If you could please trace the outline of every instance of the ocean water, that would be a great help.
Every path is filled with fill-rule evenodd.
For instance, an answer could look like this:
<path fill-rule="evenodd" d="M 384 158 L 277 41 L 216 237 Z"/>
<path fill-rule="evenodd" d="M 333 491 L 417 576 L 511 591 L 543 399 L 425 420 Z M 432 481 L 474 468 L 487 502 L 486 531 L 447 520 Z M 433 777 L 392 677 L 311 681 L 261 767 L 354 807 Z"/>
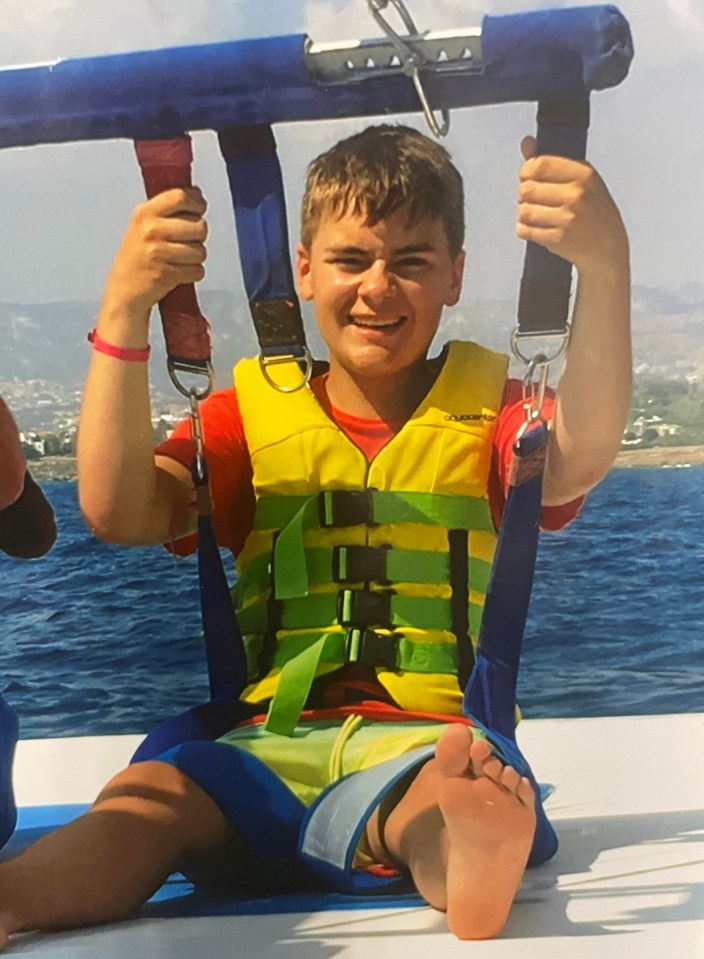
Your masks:
<path fill-rule="evenodd" d="M 563 533 L 543 535 L 525 645 L 519 692 L 524 715 L 534 717 L 656 714 L 704 710 L 704 467 L 614 471 L 590 496 L 579 519 Z M 194 559 L 175 561 L 161 548 L 129 549 L 102 544 L 88 534 L 77 511 L 75 483 L 50 483 L 44 487 L 56 510 L 60 534 L 57 544 L 46 558 L 22 563 L 0 556 L 0 689 L 19 714 L 23 738 L 147 731 L 165 719 L 207 697 L 207 680 L 200 636 L 196 563 Z"/>

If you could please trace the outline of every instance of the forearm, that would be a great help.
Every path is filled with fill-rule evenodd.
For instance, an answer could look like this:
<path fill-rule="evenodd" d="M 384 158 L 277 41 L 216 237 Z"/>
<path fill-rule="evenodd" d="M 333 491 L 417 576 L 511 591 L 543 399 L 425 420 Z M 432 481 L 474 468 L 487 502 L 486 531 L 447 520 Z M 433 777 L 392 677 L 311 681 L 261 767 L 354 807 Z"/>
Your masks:
<path fill-rule="evenodd" d="M 624 238 L 622 247 L 605 266 L 580 272 L 569 350 L 558 388 L 547 459 L 543 500 L 547 506 L 569 501 L 593 488 L 609 470 L 619 449 L 629 412 L 632 386 L 632 366 L 630 320 L 630 277 L 627 243 Z"/>
<path fill-rule="evenodd" d="M 94 350 L 89 367 L 79 426 L 77 451 L 80 505 L 87 523 L 100 538 L 126 544 L 142 544 L 162 542 L 168 539 L 171 520 L 170 509 L 159 494 L 160 481 L 155 464 L 147 363 L 126 361 Z M 97 326 L 98 335 L 107 342 L 122 348 L 144 349 L 148 341 L 148 312 L 137 317 L 125 308 L 107 303 L 103 307 Z"/>

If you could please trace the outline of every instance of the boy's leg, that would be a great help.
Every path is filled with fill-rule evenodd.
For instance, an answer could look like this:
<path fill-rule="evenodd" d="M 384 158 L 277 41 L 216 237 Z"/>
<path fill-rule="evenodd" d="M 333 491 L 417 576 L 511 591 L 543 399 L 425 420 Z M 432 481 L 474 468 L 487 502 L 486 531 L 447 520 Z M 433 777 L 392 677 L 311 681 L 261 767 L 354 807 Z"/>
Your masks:
<path fill-rule="evenodd" d="M 394 861 L 409 869 L 419 893 L 435 908 L 446 911 L 450 929 L 461 939 L 481 939 L 496 936 L 505 923 L 522 877 L 532 844 L 536 821 L 534 791 L 529 781 L 491 754 L 491 745 L 485 740 L 473 741 L 470 728 L 458 723 L 445 731 L 438 743 L 435 758 L 426 763 L 382 825 L 378 814 L 369 822 L 368 839 L 377 856 L 386 850 Z"/>
<path fill-rule="evenodd" d="M 236 833 L 217 805 L 196 784 L 172 765 L 158 761 L 133 764 L 112 780 L 101 793 L 91 810 L 79 819 L 38 841 L 14 859 L 0 865 L 0 949 L 11 933 L 35 929 L 63 929 L 118 920 L 128 916 L 158 889 L 171 872 L 223 849 L 239 846 Z"/>

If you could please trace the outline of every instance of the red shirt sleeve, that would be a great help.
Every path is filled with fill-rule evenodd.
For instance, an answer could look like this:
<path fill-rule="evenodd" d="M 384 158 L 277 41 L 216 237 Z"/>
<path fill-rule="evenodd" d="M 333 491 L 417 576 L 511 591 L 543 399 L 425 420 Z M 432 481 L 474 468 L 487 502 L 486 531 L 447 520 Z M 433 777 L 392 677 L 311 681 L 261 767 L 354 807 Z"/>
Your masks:
<path fill-rule="evenodd" d="M 211 394 L 200 406 L 205 456 L 209 471 L 211 495 L 214 507 L 213 524 L 217 542 L 238 555 L 253 524 L 255 502 L 251 461 L 245 438 L 241 414 L 234 387 Z M 155 454 L 171 458 L 190 469 L 195 453 L 195 448 L 190 433 L 190 422 L 186 420 L 179 423 L 169 438 L 157 447 Z M 173 542 L 169 548 L 178 555 L 188 555 L 197 548 L 197 536 L 193 534 Z"/>
<path fill-rule="evenodd" d="M 489 500 L 494 523 L 497 530 L 500 523 L 508 491 L 508 481 L 514 443 L 518 432 L 525 419 L 525 412 L 522 402 L 522 384 L 520 380 L 510 379 L 505 385 L 494 444 L 493 459 L 489 482 Z M 562 529 L 579 514 L 584 498 L 580 497 L 572 501 L 556 506 L 543 506 L 541 510 L 541 529 L 548 531 L 556 531 Z M 546 392 L 544 411 L 546 419 L 551 419 L 553 413 L 555 394 L 549 388 Z"/>

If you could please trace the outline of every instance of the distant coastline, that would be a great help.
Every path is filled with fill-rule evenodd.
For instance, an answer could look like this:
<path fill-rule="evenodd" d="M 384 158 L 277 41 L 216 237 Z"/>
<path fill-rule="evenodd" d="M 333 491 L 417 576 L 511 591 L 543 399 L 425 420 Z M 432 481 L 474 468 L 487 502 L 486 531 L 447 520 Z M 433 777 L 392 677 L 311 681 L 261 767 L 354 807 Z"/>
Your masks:
<path fill-rule="evenodd" d="M 704 466 L 704 445 L 697 446 L 665 447 L 654 447 L 642 449 L 622 450 L 618 453 L 615 463 L 615 468 L 663 467 Z M 40 482 L 75 481 L 77 477 L 76 458 L 69 456 L 47 456 L 30 462 L 29 467 L 34 478 Z"/>
<path fill-rule="evenodd" d="M 699 466 L 704 465 L 704 445 L 695 445 L 693 446 L 683 446 L 653 447 L 641 449 L 621 450 L 616 457 L 615 468 L 645 467 L 666 467 Z"/>

